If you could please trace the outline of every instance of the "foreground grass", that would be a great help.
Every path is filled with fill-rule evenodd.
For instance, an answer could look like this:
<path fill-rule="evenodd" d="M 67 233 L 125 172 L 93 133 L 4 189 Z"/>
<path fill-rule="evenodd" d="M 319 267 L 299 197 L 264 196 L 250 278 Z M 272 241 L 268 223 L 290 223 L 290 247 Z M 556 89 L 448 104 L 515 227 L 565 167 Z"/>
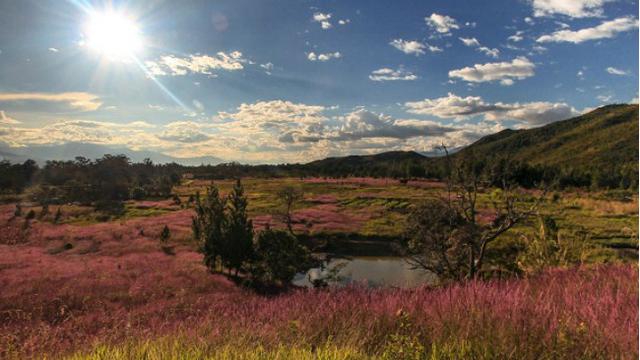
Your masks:
<path fill-rule="evenodd" d="M 195 255 L 181 254 L 171 257 L 155 253 L 132 254 L 121 258 L 96 257 L 92 263 L 78 264 L 77 257 L 43 256 L 33 252 L 30 259 L 14 253 L 10 259 L 0 257 L 4 275 L 1 286 L 8 291 L 0 293 L 0 358 L 15 359 L 341 359 L 630 359 L 638 357 L 638 277 L 636 264 L 549 270 L 535 277 L 502 281 L 476 281 L 439 288 L 383 289 L 352 287 L 322 290 L 299 290 L 273 297 L 262 297 L 238 288 L 221 277 L 208 274 Z"/>
<path fill-rule="evenodd" d="M 428 349 L 408 337 L 403 341 L 388 344 L 380 354 L 369 354 L 361 350 L 345 347 L 338 347 L 328 344 L 313 348 L 303 348 L 280 345 L 274 348 L 268 349 L 261 346 L 250 346 L 246 347 L 228 346 L 215 347 L 191 344 L 188 339 L 184 342 L 167 339 L 126 344 L 118 346 L 99 346 L 89 352 L 75 354 L 64 358 L 64 360 L 128 360 L 133 359 L 156 360 L 312 360 L 365 360 L 374 359 L 387 360 L 470 359 L 486 360 L 511 358 L 516 359 L 526 358 L 539 359 L 609 359 L 611 354 L 602 351 L 585 351 L 580 354 L 566 347 L 549 348 L 535 356 L 513 352 L 508 353 L 492 348 L 490 344 L 475 344 L 467 340 L 447 342 L 442 344 L 432 343 Z M 632 357 L 630 351 L 628 358 Z M 621 358 L 627 358 L 624 354 Z"/>

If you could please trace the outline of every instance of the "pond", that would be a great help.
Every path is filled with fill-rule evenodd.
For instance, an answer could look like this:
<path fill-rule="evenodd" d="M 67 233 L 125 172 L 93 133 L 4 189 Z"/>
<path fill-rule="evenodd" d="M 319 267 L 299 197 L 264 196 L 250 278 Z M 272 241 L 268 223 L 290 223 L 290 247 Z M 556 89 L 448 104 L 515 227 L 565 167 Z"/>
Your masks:
<path fill-rule="evenodd" d="M 324 269 L 316 268 L 310 269 L 306 274 L 299 274 L 294 278 L 293 283 L 299 286 L 311 286 L 311 281 L 322 277 L 326 277 L 332 267 L 336 271 L 338 279 L 329 283 L 333 285 L 346 285 L 354 283 L 372 287 L 379 287 L 383 286 L 409 288 L 424 285 L 433 284 L 436 279 L 434 275 L 421 270 L 413 269 L 402 257 L 386 256 L 357 256 L 346 258 L 334 258 L 325 263 Z"/>

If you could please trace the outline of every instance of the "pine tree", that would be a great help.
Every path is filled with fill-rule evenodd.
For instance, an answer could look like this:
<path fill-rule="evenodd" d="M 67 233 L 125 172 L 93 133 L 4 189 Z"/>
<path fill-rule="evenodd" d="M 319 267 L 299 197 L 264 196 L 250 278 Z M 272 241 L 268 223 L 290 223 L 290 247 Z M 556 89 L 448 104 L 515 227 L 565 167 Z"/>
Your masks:
<path fill-rule="evenodd" d="M 228 198 L 228 210 L 227 223 L 224 229 L 224 243 L 222 257 L 226 267 L 235 270 L 236 275 L 242 268 L 245 262 L 251 260 L 253 253 L 253 230 L 252 221 L 248 218 L 247 211 L 247 199 L 244 193 L 243 187 L 239 179 L 238 179 L 231 193 Z"/>
<path fill-rule="evenodd" d="M 223 234 L 223 228 L 226 223 L 225 208 L 226 204 L 226 200 L 221 199 L 217 187 L 213 186 L 208 188 L 206 198 L 202 200 L 199 193 L 196 194 L 195 201 L 195 207 L 196 215 L 192 220 L 192 228 L 194 239 L 199 243 L 200 249 L 204 256 L 204 262 L 211 272 L 215 272 L 218 264 L 218 259 L 223 253 L 223 247 L 224 243 Z"/>

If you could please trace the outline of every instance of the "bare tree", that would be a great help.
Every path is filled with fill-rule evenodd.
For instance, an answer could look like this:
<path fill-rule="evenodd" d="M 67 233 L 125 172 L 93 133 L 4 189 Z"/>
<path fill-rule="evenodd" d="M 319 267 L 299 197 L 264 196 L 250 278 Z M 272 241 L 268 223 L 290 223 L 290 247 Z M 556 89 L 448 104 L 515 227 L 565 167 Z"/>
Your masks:
<path fill-rule="evenodd" d="M 292 213 L 295 206 L 298 201 L 302 200 L 303 196 L 303 192 L 301 189 L 290 186 L 285 186 L 278 192 L 278 196 L 284 207 L 282 215 L 284 221 L 290 234 L 295 235 L 293 231 L 292 222 L 293 224 Z"/>
<path fill-rule="evenodd" d="M 443 146 L 445 154 L 446 194 L 438 198 L 428 200 L 414 209 L 408 218 L 407 239 L 404 248 L 412 265 L 434 273 L 443 279 L 476 278 L 481 271 L 486 259 L 487 246 L 535 212 L 543 199 L 545 192 L 537 197 L 522 192 L 504 177 L 501 188 L 493 190 L 490 194 L 492 208 L 490 216 L 481 221 L 478 206 L 478 195 L 489 189 L 488 182 L 484 177 L 486 164 L 471 157 L 459 158 L 455 163 L 449 155 L 447 149 Z M 507 169 L 501 173 L 508 174 Z"/>

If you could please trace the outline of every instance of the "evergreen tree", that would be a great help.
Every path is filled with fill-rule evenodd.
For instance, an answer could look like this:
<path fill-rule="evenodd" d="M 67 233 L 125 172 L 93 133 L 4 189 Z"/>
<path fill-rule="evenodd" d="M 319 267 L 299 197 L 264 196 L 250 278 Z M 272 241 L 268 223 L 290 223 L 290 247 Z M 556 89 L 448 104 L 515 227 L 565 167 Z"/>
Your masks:
<path fill-rule="evenodd" d="M 192 227 L 194 238 L 200 245 L 200 250 L 204 256 L 204 262 L 211 272 L 215 272 L 218 263 L 218 259 L 222 254 L 222 249 L 224 241 L 223 236 L 223 228 L 226 222 L 225 212 L 226 201 L 220 198 L 217 187 L 213 186 L 208 188 L 206 198 L 202 200 L 198 192 L 195 197 L 195 207 L 196 215 L 192 220 Z"/>
<path fill-rule="evenodd" d="M 253 253 L 253 230 L 252 221 L 248 218 L 247 211 L 247 199 L 244 193 L 243 187 L 239 179 L 238 179 L 231 193 L 228 198 L 228 207 L 227 222 L 224 231 L 224 243 L 222 256 L 224 264 L 229 270 L 234 269 L 237 276 L 238 271 L 242 269 L 244 263 L 252 259 Z"/>

